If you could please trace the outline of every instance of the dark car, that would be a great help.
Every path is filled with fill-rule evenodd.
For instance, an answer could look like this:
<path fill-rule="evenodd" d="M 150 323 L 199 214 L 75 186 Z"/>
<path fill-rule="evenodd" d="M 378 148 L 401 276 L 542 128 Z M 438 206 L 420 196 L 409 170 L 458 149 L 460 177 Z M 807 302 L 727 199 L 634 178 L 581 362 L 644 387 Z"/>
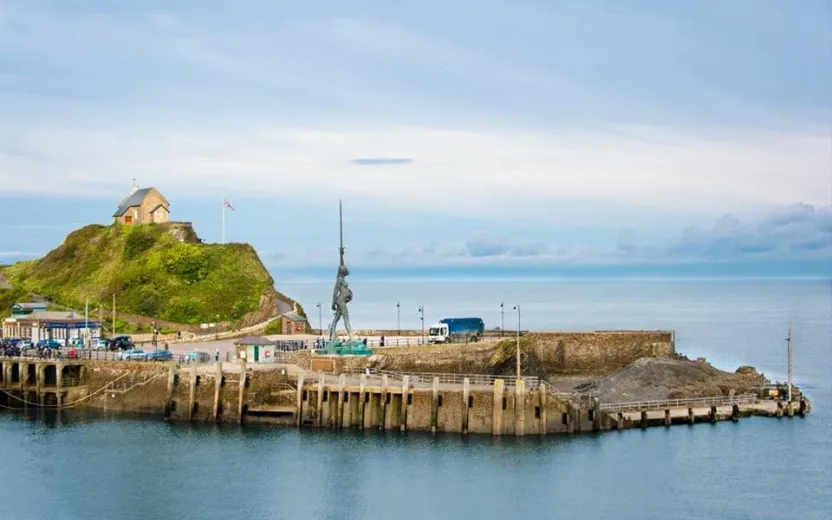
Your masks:
<path fill-rule="evenodd" d="M 173 359 L 173 354 L 168 350 L 155 350 L 157 351 L 148 352 L 146 355 L 146 360 L 151 361 L 168 361 Z"/>
<path fill-rule="evenodd" d="M 134 348 L 134 344 L 130 340 L 129 336 L 118 336 L 110 340 L 109 346 L 110 350 L 130 350 Z"/>
<path fill-rule="evenodd" d="M 41 339 L 36 344 L 36 348 L 61 349 L 62 345 L 59 341 L 52 339 Z"/>

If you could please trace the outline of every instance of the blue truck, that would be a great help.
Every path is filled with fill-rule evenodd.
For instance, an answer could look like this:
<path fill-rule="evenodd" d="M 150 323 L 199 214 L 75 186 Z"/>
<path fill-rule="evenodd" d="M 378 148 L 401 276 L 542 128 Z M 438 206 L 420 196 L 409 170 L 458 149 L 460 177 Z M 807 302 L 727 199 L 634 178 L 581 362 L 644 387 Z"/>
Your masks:
<path fill-rule="evenodd" d="M 467 317 L 463 318 L 446 318 L 442 319 L 436 324 L 430 326 L 428 339 L 428 343 L 474 342 L 478 341 L 482 338 L 485 331 L 485 326 L 483 320 L 477 317 Z"/>

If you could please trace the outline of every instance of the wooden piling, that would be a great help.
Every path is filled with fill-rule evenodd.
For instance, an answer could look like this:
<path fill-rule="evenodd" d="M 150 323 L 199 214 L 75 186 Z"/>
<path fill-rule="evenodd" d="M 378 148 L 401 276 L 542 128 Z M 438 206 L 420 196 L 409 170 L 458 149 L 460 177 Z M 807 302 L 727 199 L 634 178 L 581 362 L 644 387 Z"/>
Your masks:
<path fill-rule="evenodd" d="M 469 413 L 470 409 L 469 405 L 470 397 L 470 379 L 466 377 L 463 381 L 463 396 L 462 419 L 462 434 L 468 434 L 469 417 Z"/>
<path fill-rule="evenodd" d="M 212 417 L 215 422 L 219 421 L 220 415 L 220 395 L 222 384 L 223 375 L 222 362 L 218 361 L 215 368 L 215 384 Z"/>
<path fill-rule="evenodd" d="M 241 424 L 244 422 L 244 418 L 245 392 L 248 374 L 247 373 L 247 365 L 245 360 L 242 360 L 240 364 L 240 375 L 238 393 L 238 423 Z"/>
<path fill-rule="evenodd" d="M 345 374 L 341 374 L 339 378 L 338 391 L 338 398 L 336 411 L 336 415 L 334 423 L 334 427 L 339 428 L 343 427 L 344 411 L 344 406 L 345 378 Z"/>
<path fill-rule="evenodd" d="M 435 376 L 433 379 L 431 413 L 431 433 L 436 434 L 438 427 L 438 411 L 439 389 L 439 377 Z M 463 410 L 467 408 L 467 402 L 463 402 Z M 463 417 L 466 413 L 463 411 Z"/>
<path fill-rule="evenodd" d="M 519 379 L 515 383 L 515 436 L 525 436 L 525 380 Z"/>
<path fill-rule="evenodd" d="M 407 432 L 408 399 L 409 391 L 409 376 L 405 375 L 403 378 L 401 396 L 400 421 L 400 432 Z"/>
<path fill-rule="evenodd" d="M 366 375 L 362 374 L 360 377 L 359 391 L 358 414 L 358 426 L 359 430 L 363 430 L 365 421 L 366 382 Z"/>
<path fill-rule="evenodd" d="M 190 380 L 189 397 L 189 403 L 188 412 L 187 416 L 189 421 L 194 420 L 193 411 L 195 399 L 195 389 L 197 382 L 197 363 L 191 366 L 189 382 Z"/>
<path fill-rule="evenodd" d="M 540 382 L 538 389 L 539 398 L 538 396 L 540 414 L 539 412 L 539 434 L 544 436 L 547 432 L 547 388 L 545 383 Z"/>
<path fill-rule="evenodd" d="M 296 424 L 297 427 L 301 427 L 303 418 L 303 404 L 304 382 L 304 374 L 301 372 L 298 376 L 297 385 L 296 408 L 297 411 Z"/>
<path fill-rule="evenodd" d="M 493 386 L 493 400 L 492 423 L 492 435 L 499 436 L 503 434 L 502 417 L 504 394 L 504 381 L 501 379 L 495 379 Z"/>
<path fill-rule="evenodd" d="M 320 371 L 319 375 L 318 388 L 316 399 L 317 398 L 316 414 L 315 425 L 317 427 L 323 427 L 323 404 L 324 382 L 324 373 Z"/>
<path fill-rule="evenodd" d="M 380 397 L 380 411 L 379 424 L 378 426 L 380 430 L 384 430 L 386 427 L 387 393 L 388 376 L 384 373 L 382 376 L 382 383 Z"/>
<path fill-rule="evenodd" d="M 171 408 L 176 376 L 176 368 L 173 364 L 169 366 L 168 376 L 166 396 L 166 400 L 165 411 L 166 417 L 170 417 L 172 412 Z"/>

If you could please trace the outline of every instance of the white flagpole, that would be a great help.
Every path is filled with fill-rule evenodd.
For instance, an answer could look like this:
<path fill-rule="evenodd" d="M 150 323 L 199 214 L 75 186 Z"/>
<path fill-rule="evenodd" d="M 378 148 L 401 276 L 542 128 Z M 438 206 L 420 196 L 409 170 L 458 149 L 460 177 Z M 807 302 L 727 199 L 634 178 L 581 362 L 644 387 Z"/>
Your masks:
<path fill-rule="evenodd" d="M 225 202 L 223 199 L 222 208 L 222 244 L 225 244 L 225 215 L 226 211 Z"/>

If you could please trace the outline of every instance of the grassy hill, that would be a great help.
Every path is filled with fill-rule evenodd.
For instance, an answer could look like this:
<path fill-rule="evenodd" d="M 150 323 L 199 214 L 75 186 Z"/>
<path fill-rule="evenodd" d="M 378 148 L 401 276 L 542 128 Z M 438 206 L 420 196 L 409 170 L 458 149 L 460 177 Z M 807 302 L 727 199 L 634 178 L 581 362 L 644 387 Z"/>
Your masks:
<path fill-rule="evenodd" d="M 150 224 L 141 226 L 90 225 L 70 233 L 61 245 L 39 260 L 22 262 L 3 268 L 1 273 L 13 288 L 1 290 L 0 301 L 24 294 L 38 294 L 64 306 L 83 309 L 85 298 L 89 298 L 91 307 L 109 308 L 115 293 L 118 312 L 150 317 L 175 323 L 194 324 L 209 322 L 226 322 L 246 325 L 264 320 L 275 313 L 274 306 L 277 300 L 292 301 L 274 291 L 274 282 L 253 248 L 247 244 L 200 244 L 190 226 L 183 232 L 181 224 Z"/>

